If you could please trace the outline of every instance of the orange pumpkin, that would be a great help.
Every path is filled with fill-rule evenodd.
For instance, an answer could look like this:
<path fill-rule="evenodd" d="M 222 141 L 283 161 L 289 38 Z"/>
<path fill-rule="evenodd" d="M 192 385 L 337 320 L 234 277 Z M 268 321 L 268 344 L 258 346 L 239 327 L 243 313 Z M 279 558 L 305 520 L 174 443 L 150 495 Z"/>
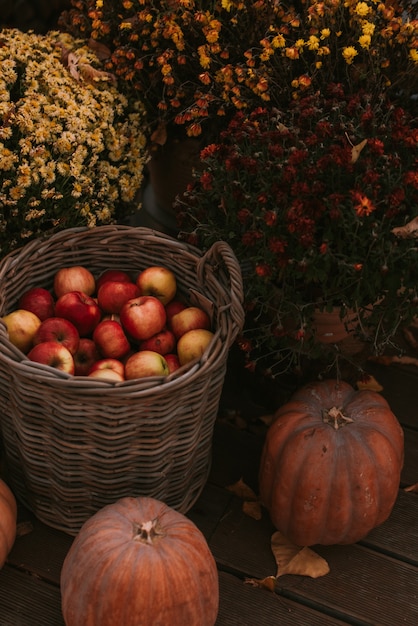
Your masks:
<path fill-rule="evenodd" d="M 14 543 L 16 535 L 17 505 L 13 494 L 5 482 L 0 479 L 0 569 L 2 568 L 11 549 Z"/>
<path fill-rule="evenodd" d="M 62 610 L 66 626 L 174 626 L 213 626 L 217 618 L 219 597 L 218 577 L 216 564 L 203 535 L 191 520 L 158 500 L 146 497 L 139 498 L 125 497 L 111 505 L 107 505 L 85 522 L 74 541 L 64 561 L 61 573 Z"/>
<path fill-rule="evenodd" d="M 404 432 L 385 399 L 376 392 L 366 390 L 356 391 L 348 383 L 329 380 L 309 384 L 297 391 L 287 404 L 279 409 L 266 435 L 260 466 L 259 481 L 260 499 L 267 509 L 276 528 L 295 544 L 303 546 L 318 544 L 348 544 L 358 541 L 387 519 L 391 512 L 397 497 L 404 454 Z"/>

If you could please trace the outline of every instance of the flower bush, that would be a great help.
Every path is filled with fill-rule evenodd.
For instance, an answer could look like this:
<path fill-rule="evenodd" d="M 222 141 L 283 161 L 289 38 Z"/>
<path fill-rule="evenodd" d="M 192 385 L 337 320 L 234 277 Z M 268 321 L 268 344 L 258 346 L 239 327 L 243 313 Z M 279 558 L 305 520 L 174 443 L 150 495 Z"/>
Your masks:
<path fill-rule="evenodd" d="M 80 226 L 92 227 L 121 219 L 132 210 L 132 202 L 142 182 L 143 170 L 147 158 L 146 139 L 143 130 L 143 114 L 139 107 L 134 111 L 126 97 L 117 90 L 112 76 L 101 70 L 98 58 L 83 42 L 58 32 L 40 35 L 15 29 L 3 29 L 0 36 L 0 257 L 38 236 L 45 236 L 59 229 Z"/>
<path fill-rule="evenodd" d="M 228 240 L 243 268 L 247 321 L 240 343 L 251 365 L 259 358 L 273 373 L 294 364 L 305 354 L 320 355 L 313 323 L 314 312 L 338 305 L 343 313 L 352 309 L 358 316 L 359 332 L 368 337 L 373 352 L 380 352 L 392 341 L 400 325 L 416 313 L 418 268 L 417 240 L 408 236 L 408 227 L 418 215 L 418 118 L 386 98 L 377 102 L 367 90 L 351 95 L 339 84 L 330 84 L 326 90 L 296 100 L 285 110 L 259 108 L 248 114 L 240 111 L 221 135 L 219 143 L 208 145 L 201 153 L 201 168 L 176 210 L 182 238 L 205 249 L 218 239 Z"/>
<path fill-rule="evenodd" d="M 74 34 L 92 39 L 106 58 L 106 68 L 121 78 L 121 87 L 144 101 L 151 127 L 166 123 L 185 130 L 189 136 L 199 136 L 205 126 L 216 123 L 221 128 L 237 110 L 250 110 L 259 105 L 284 106 L 310 89 L 322 89 L 331 82 L 345 81 L 353 94 L 365 84 L 371 93 L 410 91 L 418 62 L 416 7 L 413 0 L 401 2 L 377 0 L 301 0 L 286 4 L 275 0 L 163 0 L 157 3 L 152 0 L 71 0 L 73 8 L 63 14 L 60 24 Z"/>

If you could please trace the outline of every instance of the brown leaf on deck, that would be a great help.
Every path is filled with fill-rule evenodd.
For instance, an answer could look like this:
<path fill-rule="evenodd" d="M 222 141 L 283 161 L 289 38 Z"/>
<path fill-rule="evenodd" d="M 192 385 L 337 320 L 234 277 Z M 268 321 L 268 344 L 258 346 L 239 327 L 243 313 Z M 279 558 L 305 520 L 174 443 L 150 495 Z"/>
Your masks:
<path fill-rule="evenodd" d="M 359 390 L 370 390 L 374 391 L 379 392 L 383 390 L 383 388 L 373 376 L 369 375 L 362 380 L 357 381 L 356 385 Z"/>
<path fill-rule="evenodd" d="M 236 483 L 226 487 L 227 490 L 231 492 L 236 496 L 243 500 L 242 509 L 246 515 L 258 521 L 262 518 L 262 514 L 261 505 L 257 496 L 253 490 L 241 478 Z"/>
<path fill-rule="evenodd" d="M 16 536 L 19 537 L 29 534 L 33 531 L 33 525 L 31 521 L 22 521 L 17 524 L 16 529 Z"/>
<path fill-rule="evenodd" d="M 405 492 L 414 493 L 418 493 L 418 483 L 415 483 L 415 484 L 405 487 L 404 490 Z"/>
<path fill-rule="evenodd" d="M 276 576 L 277 578 L 286 574 L 300 575 L 315 578 L 323 576 L 329 573 L 330 569 L 328 563 L 320 556 L 308 547 L 297 546 L 290 541 L 280 532 L 276 531 L 272 536 L 271 541 L 271 547 L 278 567 Z"/>
<path fill-rule="evenodd" d="M 254 491 L 244 482 L 241 477 L 237 482 L 233 484 L 226 487 L 227 490 L 231 491 L 235 495 L 240 498 L 244 500 L 251 501 L 257 501 L 258 499 Z"/>
<path fill-rule="evenodd" d="M 274 414 L 266 414 L 258 417 L 258 418 L 266 427 L 270 426 L 273 421 L 274 417 Z"/>
<path fill-rule="evenodd" d="M 269 591 L 274 592 L 275 589 L 276 579 L 274 576 L 269 576 L 263 579 L 246 578 L 244 582 L 251 585 L 256 587 L 265 589 Z"/>
<path fill-rule="evenodd" d="M 250 517 L 258 521 L 262 518 L 261 506 L 259 501 L 249 501 L 245 500 L 243 503 L 242 508 L 243 512 Z"/>

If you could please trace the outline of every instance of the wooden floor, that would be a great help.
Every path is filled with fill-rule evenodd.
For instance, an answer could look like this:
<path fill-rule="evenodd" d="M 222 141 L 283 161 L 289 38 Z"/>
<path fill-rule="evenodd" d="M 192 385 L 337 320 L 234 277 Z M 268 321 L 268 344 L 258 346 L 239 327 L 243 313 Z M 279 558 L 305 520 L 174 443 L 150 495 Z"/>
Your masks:
<path fill-rule="evenodd" d="M 263 440 L 263 429 L 251 428 L 240 429 L 228 419 L 219 419 L 215 427 L 212 468 L 210 478 L 201 496 L 189 514 L 205 535 L 218 564 L 220 588 L 220 605 L 217 626 L 334 626 L 345 624 L 364 626 L 416 626 L 418 620 L 418 495 L 404 491 L 404 487 L 418 482 L 418 370 L 393 367 L 377 369 L 377 377 L 384 387 L 383 393 L 404 427 L 406 459 L 397 503 L 388 521 L 358 544 L 350 546 L 314 547 L 315 551 L 326 559 L 330 567 L 330 573 L 318 579 L 301 576 L 286 575 L 278 579 L 274 593 L 248 584 L 247 578 L 261 579 L 276 574 L 276 566 L 270 546 L 273 528 L 265 512 L 262 519 L 257 521 L 243 513 L 241 500 L 225 488 L 241 479 L 256 490 L 259 457 Z M 0 626 L 62 626 L 59 581 L 61 565 L 72 541 L 70 536 L 45 526 L 21 508 L 19 516 L 27 532 L 18 537 L 6 564 L 0 572 Z"/>

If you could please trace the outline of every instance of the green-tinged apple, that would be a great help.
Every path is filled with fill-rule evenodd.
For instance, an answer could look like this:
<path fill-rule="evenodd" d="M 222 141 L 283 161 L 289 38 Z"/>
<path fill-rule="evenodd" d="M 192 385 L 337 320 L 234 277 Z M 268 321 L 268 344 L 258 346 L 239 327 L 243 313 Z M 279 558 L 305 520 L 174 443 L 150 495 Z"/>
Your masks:
<path fill-rule="evenodd" d="M 118 373 L 123 379 L 125 376 L 125 366 L 123 362 L 117 359 L 113 358 L 103 358 L 94 363 L 89 371 L 89 375 L 94 372 L 98 370 L 112 370 Z"/>
<path fill-rule="evenodd" d="M 108 281 L 127 282 L 133 282 L 131 278 L 127 272 L 123 270 L 115 269 L 108 269 L 101 274 L 96 281 L 96 293 L 104 283 Z"/>
<path fill-rule="evenodd" d="M 61 317 L 50 317 L 43 321 L 38 328 L 33 341 L 34 345 L 49 341 L 55 341 L 60 343 L 63 345 L 74 355 L 78 349 L 80 337 L 77 329 L 71 321 Z"/>
<path fill-rule="evenodd" d="M 63 294 L 56 302 L 55 309 L 56 316 L 70 320 L 78 330 L 80 337 L 89 336 L 97 325 L 101 319 L 102 313 L 96 301 L 91 296 L 79 291 L 74 291 Z"/>
<path fill-rule="evenodd" d="M 117 371 L 113 369 L 109 368 L 105 368 L 103 369 L 98 369 L 93 371 L 88 374 L 88 378 L 92 378 L 106 381 L 111 382 L 123 382 L 126 378 Z"/>
<path fill-rule="evenodd" d="M 131 348 L 131 345 L 125 334 L 124 330 L 119 322 L 111 320 L 101 320 L 94 330 L 92 338 L 99 350 L 102 356 L 106 358 L 113 358 L 120 359 L 128 353 Z"/>
<path fill-rule="evenodd" d="M 87 376 L 90 371 L 93 364 L 101 358 L 101 356 L 96 345 L 91 338 L 82 337 L 79 341 L 78 351 L 73 355 L 75 368 L 74 375 L 79 376 Z"/>
<path fill-rule="evenodd" d="M 140 292 L 139 288 L 132 282 L 105 281 L 98 290 L 97 295 L 97 301 L 99 306 L 104 313 L 113 314 L 118 314 L 123 306 L 126 302 L 139 296 Z"/>
<path fill-rule="evenodd" d="M 29 360 L 55 368 L 68 374 L 73 375 L 75 369 L 73 356 L 71 353 L 63 344 L 56 341 L 47 341 L 36 345 L 28 352 L 27 356 Z"/>
<path fill-rule="evenodd" d="M 159 299 L 153 296 L 138 296 L 140 297 L 129 300 L 122 308 L 119 315 L 121 324 L 129 338 L 138 341 L 142 341 L 151 337 L 157 333 L 162 331 L 166 323 L 166 316 L 165 307 Z"/>
<path fill-rule="evenodd" d="M 175 274 L 170 269 L 160 266 L 150 266 L 140 272 L 136 279 L 136 283 L 140 291 L 140 295 L 150 295 L 156 297 L 165 305 L 175 297 L 177 289 L 177 284 Z"/>
<path fill-rule="evenodd" d="M 56 298 L 59 298 L 66 293 L 77 291 L 82 292 L 89 296 L 95 293 L 96 288 L 95 279 L 92 273 L 85 266 L 76 265 L 73 266 L 62 268 L 57 271 L 54 277 L 53 287 Z"/>
<path fill-rule="evenodd" d="M 41 324 L 39 317 L 30 311 L 23 309 L 17 309 L 1 318 L 7 328 L 9 341 L 25 354 L 30 350 L 33 345 L 33 340 L 37 330 Z"/>
<path fill-rule="evenodd" d="M 194 306 L 189 306 L 172 316 L 169 326 L 175 336 L 177 341 L 182 335 L 191 330 L 200 329 L 210 330 L 211 326 L 211 322 L 208 314 L 201 308 Z"/>
<path fill-rule="evenodd" d="M 149 338 L 139 343 L 139 350 L 149 350 L 157 352 L 160 354 L 165 355 L 171 352 L 175 349 L 176 344 L 176 340 L 174 335 L 169 329 L 165 328 L 163 330 Z"/>
<path fill-rule="evenodd" d="M 164 355 L 164 357 L 167 363 L 169 370 L 170 374 L 180 368 L 180 364 L 178 356 L 176 353 L 169 353 Z"/>
<path fill-rule="evenodd" d="M 177 343 L 177 352 L 180 364 L 180 365 L 184 365 L 202 356 L 205 352 L 213 339 L 214 335 L 211 331 L 204 329 L 193 329 L 181 336 Z"/>
<path fill-rule="evenodd" d="M 18 308 L 24 309 L 32 312 L 42 321 L 54 315 L 55 303 L 54 297 L 47 289 L 40 287 L 33 287 L 24 292 L 20 298 L 18 304 Z"/>
<path fill-rule="evenodd" d="M 133 379 L 156 376 L 165 376 L 169 374 L 169 368 L 164 356 L 156 352 L 148 350 L 139 351 L 131 355 L 127 360 L 125 364 L 125 376 L 126 380 L 133 380 Z"/>

